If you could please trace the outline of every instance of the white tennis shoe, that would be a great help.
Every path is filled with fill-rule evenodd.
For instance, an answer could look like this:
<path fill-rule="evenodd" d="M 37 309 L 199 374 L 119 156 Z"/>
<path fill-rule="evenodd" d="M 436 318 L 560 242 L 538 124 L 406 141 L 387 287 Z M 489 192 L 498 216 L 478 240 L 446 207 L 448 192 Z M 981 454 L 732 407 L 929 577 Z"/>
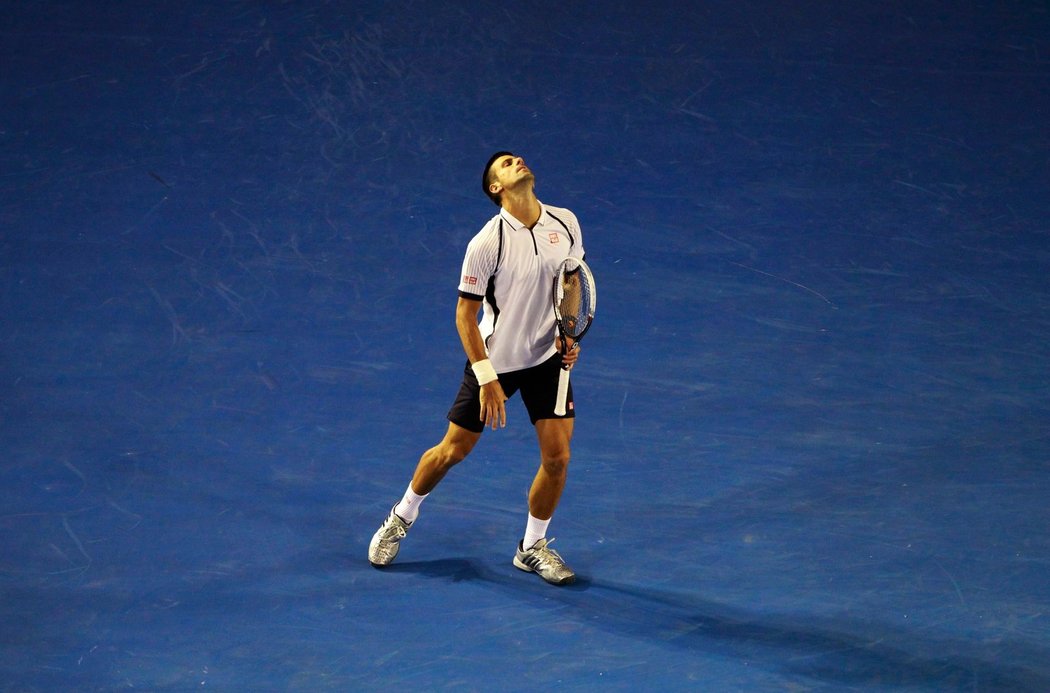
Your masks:
<path fill-rule="evenodd" d="M 389 515 L 373 536 L 370 542 L 368 555 L 369 561 L 374 567 L 382 567 L 391 563 L 399 552 L 401 539 L 405 537 L 411 525 L 398 516 L 392 509 Z"/>
<path fill-rule="evenodd" d="M 523 549 L 520 542 L 513 562 L 514 566 L 526 572 L 534 572 L 550 584 L 559 585 L 567 585 L 573 583 L 575 579 L 575 574 L 565 563 L 561 556 L 548 546 L 553 540 L 541 539 L 534 546 L 527 550 Z"/>

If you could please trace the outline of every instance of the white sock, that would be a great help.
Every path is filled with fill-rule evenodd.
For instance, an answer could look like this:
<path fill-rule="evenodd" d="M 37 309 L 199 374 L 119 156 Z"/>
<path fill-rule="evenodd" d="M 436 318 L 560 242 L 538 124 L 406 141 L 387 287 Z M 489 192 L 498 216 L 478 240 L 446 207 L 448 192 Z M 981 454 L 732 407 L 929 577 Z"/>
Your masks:
<path fill-rule="evenodd" d="M 419 513 L 419 508 L 422 502 L 429 494 L 420 495 L 415 493 L 410 483 L 402 499 L 394 508 L 394 512 L 406 522 L 411 523 L 415 521 Z"/>
<path fill-rule="evenodd" d="M 522 543 L 522 547 L 526 550 L 533 547 L 537 542 L 545 537 L 550 520 L 540 520 L 529 513 L 526 531 Z"/>

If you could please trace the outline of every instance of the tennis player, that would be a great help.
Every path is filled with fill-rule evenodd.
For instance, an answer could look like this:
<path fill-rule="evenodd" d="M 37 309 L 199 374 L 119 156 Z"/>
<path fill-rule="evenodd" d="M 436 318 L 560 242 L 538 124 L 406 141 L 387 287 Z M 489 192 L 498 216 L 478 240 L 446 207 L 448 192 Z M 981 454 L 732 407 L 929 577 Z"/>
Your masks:
<path fill-rule="evenodd" d="M 534 572 L 551 584 L 562 585 L 574 582 L 575 575 L 545 537 L 565 484 L 575 417 L 571 387 L 564 417 L 554 414 L 560 368 L 574 366 L 579 355 L 573 344 L 562 345 L 556 331 L 551 295 L 553 278 L 560 263 L 568 256 L 585 257 L 579 221 L 571 211 L 542 204 L 535 195 L 535 177 L 522 158 L 508 152 L 497 152 L 485 164 L 481 187 L 500 210 L 468 244 L 462 267 L 455 323 L 468 360 L 460 390 L 447 416 L 449 425 L 442 441 L 423 453 L 402 499 L 393 508 L 370 542 L 368 559 L 376 568 L 390 564 L 398 553 L 401 541 L 418 517 L 420 505 L 454 466 L 467 457 L 486 428 L 503 428 L 507 422 L 506 400 L 519 391 L 539 440 L 540 465 L 529 491 L 527 525 L 512 564 L 523 571 Z"/>

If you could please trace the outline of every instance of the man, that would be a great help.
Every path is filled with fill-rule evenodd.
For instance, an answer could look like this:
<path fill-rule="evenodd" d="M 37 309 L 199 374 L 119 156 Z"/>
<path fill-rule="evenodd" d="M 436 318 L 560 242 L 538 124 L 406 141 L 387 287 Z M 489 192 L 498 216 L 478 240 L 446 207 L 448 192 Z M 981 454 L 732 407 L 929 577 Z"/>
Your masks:
<path fill-rule="evenodd" d="M 525 533 L 512 562 L 520 570 L 534 572 L 551 584 L 562 585 L 574 582 L 575 575 L 546 539 L 547 529 L 565 485 L 574 420 L 571 384 L 565 416 L 554 414 L 560 368 L 571 368 L 579 357 L 576 343 L 563 344 L 557 336 L 551 300 L 551 285 L 558 266 L 567 256 L 585 257 L 579 222 L 571 211 L 543 205 L 534 194 L 535 177 L 522 158 L 509 152 L 497 152 L 486 162 L 481 183 L 485 192 L 501 209 L 468 244 L 463 264 L 455 322 L 468 361 L 460 391 L 447 415 L 449 425 L 442 441 L 422 454 L 409 486 L 370 542 L 369 561 L 378 568 L 389 564 L 398 553 L 401 541 L 417 518 L 421 502 L 456 464 L 471 452 L 486 427 L 501 428 L 507 424 L 506 399 L 519 391 L 535 428 L 540 449 L 540 465 L 530 489 Z"/>

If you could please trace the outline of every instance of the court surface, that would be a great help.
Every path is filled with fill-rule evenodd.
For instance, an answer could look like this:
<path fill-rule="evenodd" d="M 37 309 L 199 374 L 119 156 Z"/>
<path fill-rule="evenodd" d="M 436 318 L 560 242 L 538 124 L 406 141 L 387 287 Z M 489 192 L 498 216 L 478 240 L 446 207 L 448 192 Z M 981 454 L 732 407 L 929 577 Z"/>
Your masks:
<path fill-rule="evenodd" d="M 0 92 L 0 691 L 367 690 L 1050 691 L 1050 431 L 1050 164 L 1050 12 L 1044 2 L 713 3 L 241 2 L 30 2 L 6 4 Z M 420 453 L 439 439 L 464 361 L 452 319 L 464 244 L 496 210 L 480 193 L 480 167 L 492 151 L 518 151 L 536 172 L 539 199 L 577 213 L 598 285 L 598 313 L 573 376 L 578 415 L 569 485 L 548 533 L 581 579 L 557 589 L 511 566 L 537 458 L 533 429 L 515 398 L 506 430 L 489 434 L 428 499 L 394 566 L 379 572 L 366 562 L 367 541 L 404 489 Z"/>

